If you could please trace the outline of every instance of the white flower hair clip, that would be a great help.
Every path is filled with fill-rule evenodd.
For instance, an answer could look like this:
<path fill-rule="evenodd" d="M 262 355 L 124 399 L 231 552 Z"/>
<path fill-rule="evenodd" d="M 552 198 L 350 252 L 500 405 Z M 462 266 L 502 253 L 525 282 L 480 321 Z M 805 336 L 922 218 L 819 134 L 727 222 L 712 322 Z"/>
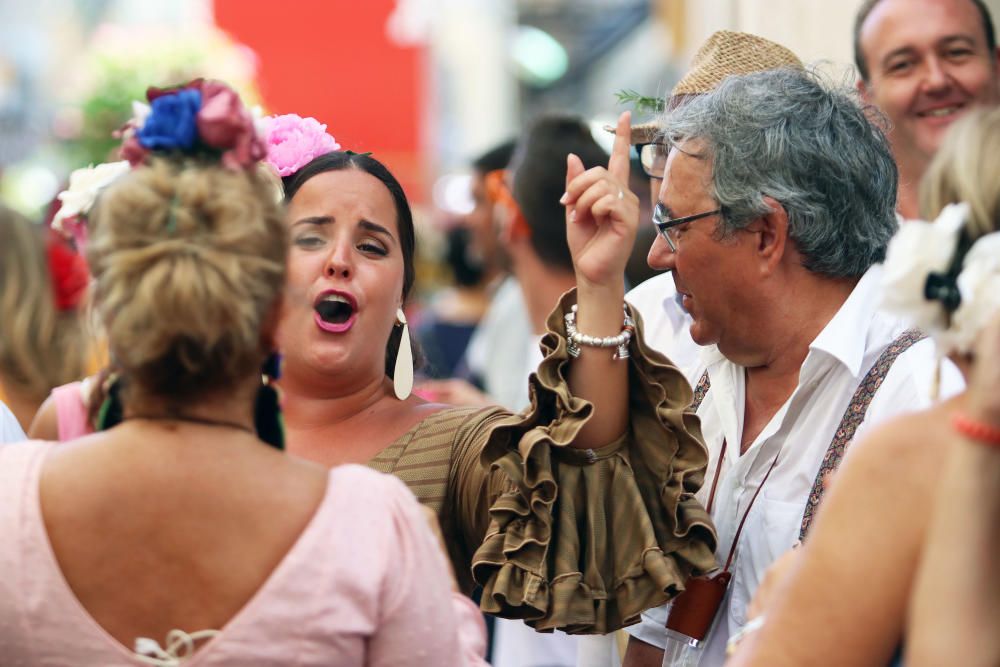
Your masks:
<path fill-rule="evenodd" d="M 63 234 L 76 240 L 78 248 L 82 247 L 85 237 L 85 220 L 93 206 L 100 192 L 120 176 L 130 170 L 129 162 L 124 161 L 99 164 L 71 172 L 68 188 L 57 195 L 62 205 L 53 218 L 52 227 Z"/>
<path fill-rule="evenodd" d="M 904 222 L 889 244 L 883 275 L 883 308 L 904 318 L 936 339 L 941 354 L 970 352 L 977 334 L 1000 308 L 1000 231 L 985 235 L 972 242 L 964 230 L 970 215 L 968 203 L 946 205 L 934 222 L 916 220 Z"/>

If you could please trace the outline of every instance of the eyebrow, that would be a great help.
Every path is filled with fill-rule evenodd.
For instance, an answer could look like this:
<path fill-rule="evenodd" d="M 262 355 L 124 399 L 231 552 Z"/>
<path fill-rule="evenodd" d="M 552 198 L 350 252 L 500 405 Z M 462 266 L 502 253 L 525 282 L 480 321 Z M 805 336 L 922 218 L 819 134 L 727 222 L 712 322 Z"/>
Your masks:
<path fill-rule="evenodd" d="M 395 240 L 394 236 L 389 229 L 383 226 L 365 219 L 361 219 L 358 224 L 358 226 L 374 233 L 382 234 L 391 239 Z"/>
<path fill-rule="evenodd" d="M 953 45 L 958 42 L 966 44 L 972 47 L 976 46 L 976 41 L 973 37 L 966 35 L 949 35 L 938 39 L 935 43 L 936 47 Z M 883 66 L 887 64 L 894 58 L 905 55 L 912 55 L 917 50 L 911 46 L 904 46 L 891 51 L 882 58 L 881 62 Z"/>
<path fill-rule="evenodd" d="M 310 216 L 295 221 L 292 226 L 295 227 L 302 225 L 322 226 L 326 225 L 335 224 L 335 219 L 331 216 Z M 359 227 L 371 232 L 384 235 L 395 242 L 395 238 L 390 230 L 383 226 L 366 219 L 361 219 L 358 223 Z"/>
<path fill-rule="evenodd" d="M 666 204 L 659 200 L 656 205 L 660 206 L 667 218 L 671 219 L 676 217 L 672 209 Z"/>

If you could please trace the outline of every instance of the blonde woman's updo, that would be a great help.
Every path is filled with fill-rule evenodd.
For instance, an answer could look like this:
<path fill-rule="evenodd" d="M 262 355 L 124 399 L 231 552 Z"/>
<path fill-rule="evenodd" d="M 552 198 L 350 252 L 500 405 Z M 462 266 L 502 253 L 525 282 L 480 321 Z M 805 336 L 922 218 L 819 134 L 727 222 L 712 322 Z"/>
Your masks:
<path fill-rule="evenodd" d="M 212 162 L 155 158 L 119 179 L 103 193 L 90 220 L 92 226 L 87 254 L 94 278 L 94 300 L 108 337 L 112 361 L 122 375 L 130 401 L 135 391 L 176 405 L 225 388 L 257 371 L 266 352 L 261 329 L 274 314 L 283 288 L 286 269 L 287 233 L 272 185 L 256 170 L 233 170 Z"/>

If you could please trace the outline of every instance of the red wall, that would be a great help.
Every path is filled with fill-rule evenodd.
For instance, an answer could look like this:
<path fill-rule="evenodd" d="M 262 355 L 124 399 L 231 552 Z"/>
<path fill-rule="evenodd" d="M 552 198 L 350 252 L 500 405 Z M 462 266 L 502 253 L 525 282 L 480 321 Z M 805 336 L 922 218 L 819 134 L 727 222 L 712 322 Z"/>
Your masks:
<path fill-rule="evenodd" d="M 396 3 L 392 0 L 213 0 L 216 24 L 236 40 L 252 48 L 259 57 L 258 79 L 267 112 L 290 113 L 316 117 L 344 148 L 359 152 L 372 151 L 374 157 L 386 164 L 403 184 L 411 200 L 422 201 L 427 188 L 422 172 L 420 120 L 424 105 L 423 51 L 418 48 L 401 48 L 388 40 L 386 22 Z"/>

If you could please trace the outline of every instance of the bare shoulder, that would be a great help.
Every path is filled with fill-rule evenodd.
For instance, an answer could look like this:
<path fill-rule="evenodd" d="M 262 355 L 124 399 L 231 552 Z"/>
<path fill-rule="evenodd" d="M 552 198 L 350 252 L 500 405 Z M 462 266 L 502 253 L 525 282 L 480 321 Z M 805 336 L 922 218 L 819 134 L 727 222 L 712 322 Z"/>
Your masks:
<path fill-rule="evenodd" d="M 38 440 L 55 441 L 59 440 L 58 421 L 58 415 L 55 400 L 52 394 L 49 394 L 36 413 L 30 426 L 27 434 L 29 438 Z"/>

